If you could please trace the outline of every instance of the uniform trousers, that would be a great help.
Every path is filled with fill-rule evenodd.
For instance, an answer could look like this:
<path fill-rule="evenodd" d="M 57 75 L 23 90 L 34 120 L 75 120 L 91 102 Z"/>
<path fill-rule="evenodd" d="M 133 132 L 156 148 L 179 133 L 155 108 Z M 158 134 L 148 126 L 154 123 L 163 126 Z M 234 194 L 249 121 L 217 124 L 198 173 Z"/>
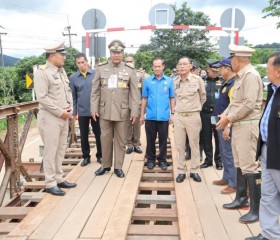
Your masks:
<path fill-rule="evenodd" d="M 154 163 L 156 159 L 159 161 L 166 162 L 167 154 L 167 142 L 168 132 L 169 122 L 167 121 L 162 121 L 146 120 L 145 123 L 145 128 L 147 143 L 146 150 L 146 154 L 147 162 L 152 162 Z M 159 146 L 159 153 L 156 157 L 156 148 L 155 143 L 157 136 L 158 134 Z"/>
<path fill-rule="evenodd" d="M 255 162 L 256 154 L 257 142 L 259 134 L 259 127 L 257 123 L 255 124 L 241 125 L 237 126 L 233 123 L 232 130 L 232 149 L 234 160 L 234 164 L 236 168 L 240 168 L 241 170 L 243 175 L 250 173 L 258 173 L 258 169 L 257 171 L 258 165 L 256 161 Z"/>
<path fill-rule="evenodd" d="M 140 146 L 140 136 L 141 130 L 140 119 L 141 118 L 137 117 L 135 122 L 132 126 L 132 122 L 130 120 L 128 124 L 127 135 L 127 146 L 130 147 L 135 147 Z"/>
<path fill-rule="evenodd" d="M 185 174 L 186 172 L 185 155 L 185 151 L 186 135 L 188 135 L 191 152 L 191 167 L 190 171 L 194 173 L 198 171 L 200 165 L 199 142 L 201 126 L 201 120 L 199 112 L 194 112 L 186 113 L 183 117 L 177 112 L 175 112 L 174 119 L 174 139 L 177 150 L 178 172 L 180 174 Z"/>
<path fill-rule="evenodd" d="M 232 151 L 231 143 L 231 139 L 227 140 L 224 140 L 223 135 L 223 131 L 224 129 L 218 131 L 219 143 L 221 158 L 224 168 L 223 175 L 222 179 L 230 184 L 229 185 L 229 186 L 234 188 L 236 187 L 237 175 L 237 170 L 234 165 L 234 161 Z M 232 135 L 230 131 L 230 133 L 230 138 Z"/>
<path fill-rule="evenodd" d="M 279 221 L 280 211 L 280 170 L 272 169 L 266 169 L 267 157 L 267 146 L 265 143 L 262 147 L 260 159 L 261 161 L 261 167 L 262 171 L 261 176 L 262 180 L 261 187 L 261 195 L 259 215 L 260 215 L 260 225 L 262 229 L 262 236 L 268 239 L 275 239 L 280 240 L 280 225 Z"/>
<path fill-rule="evenodd" d="M 214 134 L 215 145 L 215 149 L 214 160 L 216 164 L 221 164 L 221 158 L 219 149 L 219 145 L 218 134 L 216 129 L 214 125 L 211 124 L 211 118 L 212 112 L 207 112 L 201 111 L 200 116 L 201 114 L 202 128 L 202 138 L 203 148 L 206 156 L 205 161 L 206 163 L 211 164 L 213 163 L 213 148 L 212 139 Z"/>
<path fill-rule="evenodd" d="M 83 156 L 83 158 L 89 157 L 90 153 L 89 136 L 89 123 L 91 123 L 92 129 L 95 136 L 97 150 L 96 155 L 97 158 L 101 158 L 102 157 L 101 142 L 100 137 L 101 133 L 99 121 L 99 117 L 95 122 L 91 116 L 79 116 L 78 118 L 80 133 L 81 141 L 81 145 Z"/>
<path fill-rule="evenodd" d="M 44 144 L 43 161 L 43 169 L 45 176 L 45 182 L 46 188 L 50 188 L 55 186 L 59 183 L 64 181 L 63 175 L 62 162 L 64 159 L 65 153 L 67 146 L 67 138 L 69 129 L 68 120 L 64 120 L 61 118 L 59 118 L 47 111 L 40 109 L 38 115 L 37 119 L 37 123 L 40 135 Z"/>
<path fill-rule="evenodd" d="M 116 169 L 120 169 L 122 168 L 125 155 L 125 145 L 127 133 L 127 128 L 128 122 L 127 120 L 123 121 L 115 121 L 107 120 L 100 118 L 101 137 L 102 153 L 102 166 L 103 168 L 107 168 L 112 167 L 113 163 L 113 152 L 114 154 L 114 168 Z"/>

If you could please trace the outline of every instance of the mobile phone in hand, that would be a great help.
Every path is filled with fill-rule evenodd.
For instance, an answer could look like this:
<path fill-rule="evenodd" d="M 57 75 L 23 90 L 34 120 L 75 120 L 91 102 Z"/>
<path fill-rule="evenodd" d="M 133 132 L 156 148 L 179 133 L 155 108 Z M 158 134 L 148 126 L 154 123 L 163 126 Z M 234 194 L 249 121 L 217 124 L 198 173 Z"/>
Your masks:
<path fill-rule="evenodd" d="M 211 116 L 211 124 L 216 125 L 217 123 L 220 119 L 220 117 L 216 116 Z"/>

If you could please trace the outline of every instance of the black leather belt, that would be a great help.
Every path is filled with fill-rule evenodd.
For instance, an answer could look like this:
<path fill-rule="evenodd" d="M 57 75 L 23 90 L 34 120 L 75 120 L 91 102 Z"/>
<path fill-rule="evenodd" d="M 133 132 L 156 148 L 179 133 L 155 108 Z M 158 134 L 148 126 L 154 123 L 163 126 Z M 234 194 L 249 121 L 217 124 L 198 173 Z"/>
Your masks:
<path fill-rule="evenodd" d="M 203 110 L 201 111 L 208 112 L 213 112 L 214 108 L 210 107 L 209 108 L 205 107 L 201 109 Z"/>

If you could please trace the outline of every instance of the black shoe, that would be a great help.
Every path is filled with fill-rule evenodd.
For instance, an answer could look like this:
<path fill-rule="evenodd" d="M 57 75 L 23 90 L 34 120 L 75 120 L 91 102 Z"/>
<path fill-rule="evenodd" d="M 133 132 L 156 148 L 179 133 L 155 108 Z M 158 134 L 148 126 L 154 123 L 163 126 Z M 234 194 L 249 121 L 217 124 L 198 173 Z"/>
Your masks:
<path fill-rule="evenodd" d="M 148 162 L 147 164 L 147 168 L 151 170 L 152 169 L 156 166 L 155 165 L 153 162 Z"/>
<path fill-rule="evenodd" d="M 114 173 L 115 173 L 117 177 L 122 178 L 125 176 L 125 175 L 122 170 L 123 169 L 114 169 Z"/>
<path fill-rule="evenodd" d="M 213 165 L 214 164 L 205 162 L 199 166 L 201 167 L 199 168 L 206 168 Z"/>
<path fill-rule="evenodd" d="M 134 148 L 130 146 L 126 149 L 126 154 L 131 154 L 133 152 Z"/>
<path fill-rule="evenodd" d="M 65 181 L 62 182 L 57 184 L 58 187 L 61 188 L 74 188 L 78 185 L 75 183 L 69 183 L 69 182 L 65 180 Z"/>
<path fill-rule="evenodd" d="M 177 184 L 178 183 L 182 183 L 186 177 L 186 174 L 178 174 L 177 178 L 176 179 Z"/>
<path fill-rule="evenodd" d="M 186 160 L 190 160 L 191 159 L 191 155 L 190 152 L 187 151 L 185 154 L 185 158 Z"/>
<path fill-rule="evenodd" d="M 268 239 L 264 237 L 260 234 L 258 236 L 254 237 L 249 237 L 244 240 L 268 240 Z"/>
<path fill-rule="evenodd" d="M 195 181 L 197 182 L 201 182 L 201 179 L 198 173 L 190 173 L 190 177 Z"/>
<path fill-rule="evenodd" d="M 90 155 L 89 157 L 85 157 L 83 161 L 81 162 L 81 166 L 85 166 L 89 164 L 90 162 Z"/>
<path fill-rule="evenodd" d="M 167 170 L 167 163 L 164 161 L 160 161 L 158 164 L 161 169 L 163 170 Z"/>
<path fill-rule="evenodd" d="M 96 170 L 95 174 L 98 176 L 105 174 L 105 173 L 110 171 L 111 170 L 110 166 L 109 168 L 105 168 L 101 167 L 100 168 Z"/>
<path fill-rule="evenodd" d="M 137 147 L 134 147 L 134 152 L 139 153 L 139 154 L 143 153 L 143 152 L 139 146 L 135 146 Z"/>
<path fill-rule="evenodd" d="M 218 170 L 222 170 L 223 169 L 223 165 L 220 163 L 218 164 L 216 164 L 216 169 Z"/>
<path fill-rule="evenodd" d="M 49 193 L 53 195 L 59 196 L 63 196 L 65 195 L 65 191 L 61 190 L 59 187 L 55 186 L 54 187 L 48 188 L 46 188 L 45 192 Z"/>
<path fill-rule="evenodd" d="M 101 164 L 102 162 L 102 158 L 101 157 L 97 157 L 97 162 Z"/>

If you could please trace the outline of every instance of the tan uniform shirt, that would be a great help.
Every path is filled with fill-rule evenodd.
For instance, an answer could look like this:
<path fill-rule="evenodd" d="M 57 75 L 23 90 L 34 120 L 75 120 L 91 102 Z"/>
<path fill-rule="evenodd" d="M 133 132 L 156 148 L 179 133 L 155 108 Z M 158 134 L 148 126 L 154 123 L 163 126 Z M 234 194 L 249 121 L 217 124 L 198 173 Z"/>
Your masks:
<path fill-rule="evenodd" d="M 39 108 L 43 109 L 49 112 L 58 117 L 60 117 L 63 113 L 63 109 L 72 107 L 72 95 L 70 87 L 70 83 L 67 76 L 66 72 L 63 68 L 59 68 L 53 65 L 47 61 L 45 65 L 41 65 L 34 75 L 34 87 L 37 99 L 39 103 Z"/>
<path fill-rule="evenodd" d="M 202 107 L 202 106 L 206 100 L 206 92 L 203 80 L 198 76 L 191 73 L 188 76 L 186 81 L 182 81 L 181 77 L 177 76 L 174 80 L 174 87 L 176 103 L 175 106 L 175 111 L 182 112 L 192 112 L 201 111 Z"/>
<path fill-rule="evenodd" d="M 263 91 L 262 82 L 259 74 L 251 64 L 248 64 L 247 66 L 240 70 L 237 74 L 235 78 L 234 88 L 231 102 L 226 110 L 227 116 L 230 121 L 234 123 L 240 120 L 247 120 L 260 119 L 261 115 L 262 97 Z"/>
<path fill-rule="evenodd" d="M 131 106 L 131 116 L 136 117 L 139 115 L 139 104 L 140 94 L 137 82 L 137 78 L 135 70 L 123 62 L 121 62 L 117 65 L 110 61 L 109 62 L 99 66 L 96 71 L 95 77 L 94 77 L 92 85 L 91 102 L 91 112 L 95 112 L 99 113 L 100 118 L 113 121 L 124 121 L 129 119 L 129 106 Z"/>

